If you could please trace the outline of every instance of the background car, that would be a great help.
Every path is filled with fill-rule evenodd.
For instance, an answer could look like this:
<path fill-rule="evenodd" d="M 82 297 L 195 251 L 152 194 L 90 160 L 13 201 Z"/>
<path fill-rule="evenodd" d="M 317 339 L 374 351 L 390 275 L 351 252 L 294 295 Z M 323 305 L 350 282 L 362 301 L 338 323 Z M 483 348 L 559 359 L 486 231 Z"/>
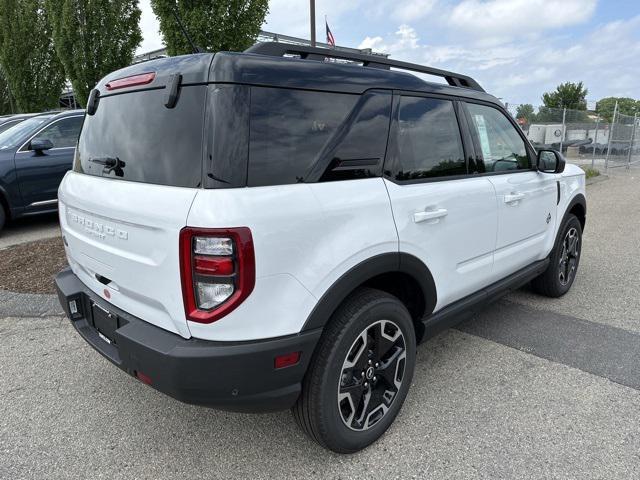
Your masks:
<path fill-rule="evenodd" d="M 0 229 L 4 226 L 5 220 L 18 218 L 22 216 L 57 211 L 57 189 L 64 175 L 72 166 L 76 143 L 84 120 L 84 109 L 32 116 L 0 133 L 0 207 Z"/>
<path fill-rule="evenodd" d="M 0 133 L 5 131 L 23 121 L 34 116 L 39 115 L 39 114 L 32 113 L 30 114 L 24 114 L 8 115 L 0 117 Z"/>

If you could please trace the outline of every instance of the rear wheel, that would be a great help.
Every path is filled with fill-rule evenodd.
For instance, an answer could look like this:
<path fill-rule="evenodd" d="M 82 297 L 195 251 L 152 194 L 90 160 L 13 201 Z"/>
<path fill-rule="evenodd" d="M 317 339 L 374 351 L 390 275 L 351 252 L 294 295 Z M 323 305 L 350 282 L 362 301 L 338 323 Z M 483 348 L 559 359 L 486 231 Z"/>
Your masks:
<path fill-rule="evenodd" d="M 414 329 L 411 317 L 405 306 L 396 298 L 386 293 L 371 289 L 360 289 L 350 296 L 334 314 L 321 339 L 304 381 L 302 394 L 293 409 L 294 418 L 304 431 L 321 445 L 338 453 L 349 453 L 357 451 L 376 441 L 392 423 L 402 406 L 411 383 L 415 361 L 416 342 Z"/>
<path fill-rule="evenodd" d="M 582 230 L 580 222 L 576 216 L 569 214 L 562 225 L 553 251 L 551 255 L 549 265 L 543 274 L 532 281 L 532 285 L 537 292 L 548 297 L 559 297 L 565 294 L 571 287 L 576 275 L 579 263 L 581 253 L 582 237 Z"/>

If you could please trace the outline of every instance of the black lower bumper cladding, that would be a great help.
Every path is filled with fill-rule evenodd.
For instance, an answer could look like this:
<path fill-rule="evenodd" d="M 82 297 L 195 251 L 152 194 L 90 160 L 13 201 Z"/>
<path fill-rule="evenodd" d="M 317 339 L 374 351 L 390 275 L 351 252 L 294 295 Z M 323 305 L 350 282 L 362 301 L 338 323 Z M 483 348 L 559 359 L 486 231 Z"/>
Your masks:
<path fill-rule="evenodd" d="M 69 268 L 56 275 L 56 285 L 60 302 L 75 329 L 90 345 L 118 367 L 164 393 L 183 402 L 228 410 L 257 412 L 281 410 L 291 407 L 299 396 L 302 381 L 321 331 L 309 331 L 296 335 L 260 341 L 226 342 L 186 339 L 139 319 L 112 305 L 88 289 Z M 276 370 L 274 363 L 275 357 L 301 351 L 299 363 Z"/>

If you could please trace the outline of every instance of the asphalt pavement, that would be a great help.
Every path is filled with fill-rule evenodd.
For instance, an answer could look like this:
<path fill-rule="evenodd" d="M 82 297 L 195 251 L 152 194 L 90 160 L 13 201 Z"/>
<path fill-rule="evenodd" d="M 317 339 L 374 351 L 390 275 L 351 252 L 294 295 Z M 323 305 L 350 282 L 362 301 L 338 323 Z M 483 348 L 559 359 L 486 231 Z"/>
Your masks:
<path fill-rule="evenodd" d="M 57 213 L 25 217 L 8 223 L 0 232 L 0 250 L 15 245 L 31 241 L 60 236 L 60 230 Z"/>
<path fill-rule="evenodd" d="M 640 175 L 630 172 L 612 175 L 609 180 L 588 187 L 589 208 L 580 271 L 572 290 L 560 300 L 543 299 L 523 289 L 492 305 L 475 318 L 421 345 L 412 389 L 397 421 L 380 441 L 364 451 L 347 457 L 329 453 L 308 440 L 297 428 L 288 412 L 260 415 L 237 414 L 184 405 L 153 390 L 121 372 L 86 345 L 63 317 L 0 318 L 0 478 L 127 478 L 283 478 L 536 478 L 617 479 L 640 478 L 640 372 L 640 300 L 637 291 L 640 278 Z"/>

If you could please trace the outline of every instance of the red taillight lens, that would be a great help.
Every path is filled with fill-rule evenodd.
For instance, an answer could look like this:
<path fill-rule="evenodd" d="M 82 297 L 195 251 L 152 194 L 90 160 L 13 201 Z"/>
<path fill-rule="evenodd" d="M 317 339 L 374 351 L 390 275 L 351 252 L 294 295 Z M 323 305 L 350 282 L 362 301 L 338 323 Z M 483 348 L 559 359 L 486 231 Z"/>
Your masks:
<path fill-rule="evenodd" d="M 194 257 L 195 269 L 196 273 L 208 275 L 232 275 L 234 272 L 234 262 L 232 257 L 217 258 L 199 255 Z"/>
<path fill-rule="evenodd" d="M 253 243 L 250 230 L 246 227 L 223 229 L 205 229 L 186 227 L 180 233 L 180 260 L 182 287 L 186 318 L 189 320 L 201 323 L 211 323 L 223 317 L 236 308 L 253 290 L 255 282 L 255 261 Z"/>
<path fill-rule="evenodd" d="M 155 78 L 155 72 L 150 72 L 112 80 L 106 84 L 106 88 L 108 91 L 135 86 L 143 85 L 151 83 Z"/>

